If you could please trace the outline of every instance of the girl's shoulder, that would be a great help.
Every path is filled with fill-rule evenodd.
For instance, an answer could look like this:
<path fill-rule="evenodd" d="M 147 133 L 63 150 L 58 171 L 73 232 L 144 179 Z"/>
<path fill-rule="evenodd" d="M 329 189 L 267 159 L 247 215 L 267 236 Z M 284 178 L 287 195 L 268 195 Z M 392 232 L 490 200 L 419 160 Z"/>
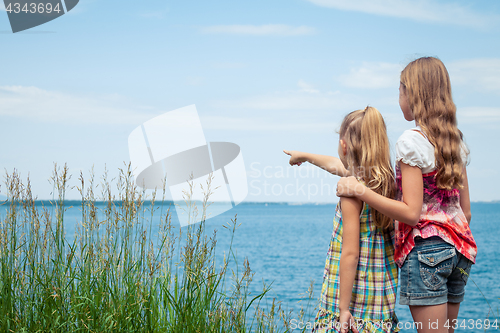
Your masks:
<path fill-rule="evenodd" d="M 436 168 L 435 157 L 435 151 L 434 147 L 420 128 L 421 127 L 415 127 L 404 132 L 399 138 L 396 143 L 396 162 L 402 161 L 406 164 L 419 167 L 424 174 L 432 172 Z M 461 141 L 461 157 L 463 161 L 467 162 L 468 160 L 469 151 L 464 141 Z"/>
<path fill-rule="evenodd" d="M 404 131 L 402 135 L 398 138 L 398 142 L 402 141 L 414 144 L 416 145 L 427 144 L 431 147 L 433 147 L 432 145 L 427 138 L 427 137 L 420 128 L 421 127 L 417 127 Z"/>
<path fill-rule="evenodd" d="M 435 169 L 435 163 L 434 148 L 422 131 L 418 127 L 412 129 L 406 130 L 399 138 L 396 144 L 396 160 L 397 162 L 401 161 L 407 165 L 420 167 L 423 173 L 428 173 Z"/>

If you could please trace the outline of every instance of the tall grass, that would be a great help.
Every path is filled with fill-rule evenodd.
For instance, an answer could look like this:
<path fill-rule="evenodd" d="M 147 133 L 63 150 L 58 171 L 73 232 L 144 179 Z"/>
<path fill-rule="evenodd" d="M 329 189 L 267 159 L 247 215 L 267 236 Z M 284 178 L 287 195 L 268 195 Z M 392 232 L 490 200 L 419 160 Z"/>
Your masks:
<path fill-rule="evenodd" d="M 232 248 L 232 240 L 238 225 L 236 217 L 224 227 L 231 233 L 231 244 L 222 262 L 215 261 L 216 235 L 207 236 L 205 232 L 206 210 L 209 206 L 208 199 L 212 191 L 210 178 L 206 183 L 203 211 L 198 212 L 190 200 L 190 195 L 186 192 L 186 212 L 192 217 L 202 213 L 202 222 L 185 228 L 175 234 L 170 212 L 162 202 L 155 202 L 156 193 L 147 201 L 145 192 L 138 189 L 134 183 L 130 168 L 121 171 L 116 183 L 118 196 L 114 195 L 106 174 L 97 185 L 93 176 L 87 181 L 80 175 L 77 188 L 81 196 L 81 216 L 74 237 L 66 238 L 64 229 L 65 197 L 70 177 L 66 166 L 61 169 L 55 168 L 52 180 L 55 197 L 51 204 L 40 208 L 32 194 L 29 179 L 24 186 L 18 173 L 7 174 L 5 182 L 9 199 L 4 204 L 6 215 L 0 223 L 0 327 L 3 332 L 271 332 L 290 331 L 290 312 L 286 312 L 276 300 L 265 307 L 263 300 L 270 288 L 264 285 L 260 294 L 251 295 L 249 289 L 253 274 L 246 259 L 240 267 Z M 153 232 L 153 217 L 160 216 L 158 231 Z M 100 196 L 95 193 L 100 187 Z"/>

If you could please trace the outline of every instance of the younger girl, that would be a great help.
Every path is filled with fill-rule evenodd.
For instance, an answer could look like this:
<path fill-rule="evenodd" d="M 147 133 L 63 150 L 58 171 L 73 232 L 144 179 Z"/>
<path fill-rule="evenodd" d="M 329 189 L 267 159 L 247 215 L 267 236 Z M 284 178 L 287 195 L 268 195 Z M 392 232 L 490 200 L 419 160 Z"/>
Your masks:
<path fill-rule="evenodd" d="M 469 227 L 471 216 L 466 168 L 467 152 L 456 123 L 456 108 L 452 100 L 449 76 L 444 64 L 438 58 L 419 58 L 409 64 L 401 73 L 400 94 L 400 106 L 406 120 L 415 122 L 416 127 L 403 133 L 396 143 L 397 200 L 392 200 L 362 186 L 351 176 L 338 182 L 337 196 L 352 195 L 396 220 L 395 261 L 401 268 L 400 304 L 409 305 L 418 332 L 454 332 L 460 304 L 464 298 L 464 291 L 471 265 L 475 260 L 477 248 Z"/>
<path fill-rule="evenodd" d="M 336 210 L 334 221 L 334 228 L 327 256 L 320 302 L 320 308 L 316 317 L 313 332 L 346 332 L 350 329 L 354 332 L 396 332 L 397 319 L 394 312 L 397 286 L 397 268 L 393 258 L 394 250 L 391 235 L 393 228 L 392 220 L 373 209 L 361 200 L 354 198 L 341 198 Z M 332 157 L 292 151 L 284 151 L 290 158 L 290 165 L 298 165 L 307 161 L 332 173 L 341 176 L 355 175 L 377 194 L 393 198 L 395 191 L 394 175 L 390 160 L 390 152 L 384 120 L 378 110 L 372 107 L 368 107 L 363 110 L 353 111 L 344 118 L 339 133 L 339 159 Z"/>

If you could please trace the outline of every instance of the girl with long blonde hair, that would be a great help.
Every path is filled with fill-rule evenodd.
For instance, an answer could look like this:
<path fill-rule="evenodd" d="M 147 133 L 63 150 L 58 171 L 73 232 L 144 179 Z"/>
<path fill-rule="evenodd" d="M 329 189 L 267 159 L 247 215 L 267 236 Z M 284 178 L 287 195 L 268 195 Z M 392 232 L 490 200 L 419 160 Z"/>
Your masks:
<path fill-rule="evenodd" d="M 325 266 L 319 310 L 315 320 L 313 332 L 392 332 L 397 331 L 397 318 L 394 313 L 397 283 L 397 269 L 394 259 L 394 251 L 391 235 L 393 231 L 393 220 L 375 210 L 361 200 L 354 198 L 341 198 L 337 206 L 333 226 L 333 231 Z M 339 133 L 339 158 L 293 151 L 283 151 L 290 156 L 290 165 L 299 165 L 305 162 L 309 162 L 335 175 L 344 176 L 353 175 L 376 193 L 389 198 L 394 197 L 395 191 L 394 173 L 391 165 L 389 144 L 384 120 L 378 110 L 372 107 L 351 112 L 343 120 Z"/>
<path fill-rule="evenodd" d="M 470 203 L 466 169 L 468 150 L 462 140 L 462 133 L 457 129 L 456 108 L 452 100 L 450 79 L 445 66 L 438 58 L 422 57 L 408 64 L 401 74 L 400 91 L 400 106 L 406 121 L 415 121 L 416 127 L 403 133 L 396 143 L 396 173 L 397 189 L 396 200 L 389 199 L 363 186 L 353 177 L 342 178 L 338 183 L 337 195 L 357 197 L 387 216 L 395 219 L 395 261 L 401 267 L 400 303 L 409 307 L 419 333 L 432 332 L 454 332 L 460 304 L 464 298 L 464 290 L 471 266 L 475 262 L 477 248 L 469 226 L 471 218 Z"/>

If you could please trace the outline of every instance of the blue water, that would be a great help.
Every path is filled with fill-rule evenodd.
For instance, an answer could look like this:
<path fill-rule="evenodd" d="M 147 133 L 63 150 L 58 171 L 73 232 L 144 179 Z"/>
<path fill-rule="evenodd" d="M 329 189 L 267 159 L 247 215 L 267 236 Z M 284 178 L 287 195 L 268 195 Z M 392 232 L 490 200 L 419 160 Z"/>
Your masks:
<path fill-rule="evenodd" d="M 336 205 L 318 205 L 256 204 L 244 204 L 238 206 L 228 213 L 213 219 L 209 225 L 216 227 L 218 223 L 228 219 L 235 213 L 242 224 L 236 235 L 235 244 L 239 254 L 248 256 L 252 269 L 256 272 L 255 281 L 262 279 L 268 282 L 274 281 L 273 291 L 278 299 L 286 303 L 297 311 L 299 307 L 300 294 L 306 292 L 311 280 L 314 280 L 314 299 L 318 300 L 320 293 L 324 266 L 332 229 L 332 221 Z M 476 264 L 472 268 L 466 291 L 465 301 L 461 305 L 458 322 L 468 328 L 458 328 L 456 332 L 470 332 L 485 331 L 478 328 L 478 320 L 484 321 L 487 317 L 492 318 L 491 309 L 499 319 L 500 285 L 497 280 L 500 275 L 500 239 L 499 235 L 500 219 L 500 203 L 472 203 L 472 217 L 471 228 L 478 246 L 478 254 Z M 396 311 L 399 320 L 408 328 L 413 321 L 408 307 L 397 304 Z M 417 332 L 413 328 L 404 332 Z M 470 319 L 476 321 L 472 325 Z"/>
<path fill-rule="evenodd" d="M 248 258 L 252 270 L 255 274 L 250 290 L 254 296 L 262 290 L 262 282 L 268 284 L 272 283 L 272 290 L 265 301 L 269 302 L 273 297 L 282 302 L 282 306 L 291 310 L 295 319 L 301 306 L 306 306 L 308 302 L 303 299 L 312 280 L 314 288 L 313 301 L 306 320 L 312 320 L 315 314 L 312 308 L 316 307 L 321 289 L 323 271 L 332 229 L 332 221 L 336 205 L 316 205 L 312 204 L 294 205 L 274 203 L 243 203 L 225 213 L 206 221 L 206 231 L 209 236 L 217 229 L 217 244 L 218 262 L 222 262 L 222 257 L 229 247 L 230 233 L 222 227 L 230 221 L 237 213 L 237 222 L 242 224 L 235 233 L 233 247 L 237 252 L 238 261 L 242 265 L 244 257 Z M 500 225 L 500 203 L 472 203 L 472 214 L 471 229 L 478 245 L 477 265 L 473 265 L 466 291 L 465 301 L 461 305 L 458 322 L 469 328 L 458 328 L 455 332 L 485 332 L 476 326 L 479 320 L 500 318 L 500 285 L 497 281 L 500 274 L 500 239 L 498 230 Z M 68 238 L 73 237 L 74 224 L 80 220 L 81 213 L 75 202 L 75 207 L 68 209 L 65 215 L 66 230 Z M 411 328 L 412 318 L 407 306 L 397 304 L 396 310 L 399 321 Z M 417 332 L 413 328 L 404 332 Z M 470 319 L 476 321 L 472 325 Z"/>

